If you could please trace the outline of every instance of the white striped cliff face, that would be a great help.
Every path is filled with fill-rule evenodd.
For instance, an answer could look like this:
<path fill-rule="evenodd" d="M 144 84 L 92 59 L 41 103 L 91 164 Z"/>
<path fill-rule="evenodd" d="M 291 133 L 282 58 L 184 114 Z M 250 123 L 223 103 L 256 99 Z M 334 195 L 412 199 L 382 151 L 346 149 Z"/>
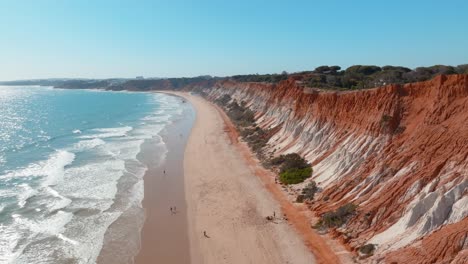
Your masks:
<path fill-rule="evenodd" d="M 302 155 L 312 164 L 314 171 L 311 180 L 316 181 L 321 190 L 310 207 L 318 214 L 333 210 L 344 204 L 351 202 L 358 206 L 357 213 L 344 227 L 334 231 L 335 235 L 351 247 L 356 249 L 365 244 L 371 243 L 376 245 L 375 255 L 365 261 L 409 261 L 416 257 L 428 261 L 464 260 L 467 256 L 468 205 L 468 75 L 437 76 L 431 81 L 401 85 L 391 85 L 374 89 L 345 92 L 324 92 L 305 90 L 298 86 L 295 80 L 289 79 L 278 84 L 219 82 L 213 88 L 205 90 L 213 100 L 227 94 L 239 102 L 244 101 L 249 108 L 255 112 L 257 126 L 275 129 L 265 150 L 273 155 L 296 152 Z M 436 240 L 444 235 L 453 238 L 453 242 L 440 243 Z M 423 253 L 430 248 L 435 254 Z M 294 187 L 300 190 L 304 183 Z"/>

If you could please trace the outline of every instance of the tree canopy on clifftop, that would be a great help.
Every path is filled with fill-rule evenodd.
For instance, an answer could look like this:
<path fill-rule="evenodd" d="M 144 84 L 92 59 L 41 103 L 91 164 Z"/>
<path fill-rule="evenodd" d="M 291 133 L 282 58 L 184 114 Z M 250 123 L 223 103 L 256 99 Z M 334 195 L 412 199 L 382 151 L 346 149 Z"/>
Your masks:
<path fill-rule="evenodd" d="M 401 84 L 428 80 L 440 74 L 468 74 L 468 64 L 456 66 L 436 65 L 429 67 L 420 67 L 413 69 L 400 66 L 385 66 L 381 67 L 373 65 L 353 65 L 344 70 L 339 66 L 331 66 L 325 65 L 315 68 L 315 70 L 288 74 L 284 73 L 280 74 L 248 75 L 238 75 L 230 77 L 232 80 L 240 82 L 258 82 L 277 83 L 292 77 L 307 87 L 325 89 L 335 89 L 340 90 L 373 88 L 389 84 Z"/>

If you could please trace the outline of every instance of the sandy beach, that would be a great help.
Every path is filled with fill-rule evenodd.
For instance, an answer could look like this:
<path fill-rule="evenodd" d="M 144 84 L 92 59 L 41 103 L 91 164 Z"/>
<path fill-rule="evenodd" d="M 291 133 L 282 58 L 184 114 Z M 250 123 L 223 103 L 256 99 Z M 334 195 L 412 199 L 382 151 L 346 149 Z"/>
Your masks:
<path fill-rule="evenodd" d="M 187 207 L 191 263 L 195 264 L 224 263 L 298 263 L 315 263 L 315 259 L 300 237 L 287 221 L 283 219 L 280 206 L 268 191 L 231 140 L 226 130 L 222 115 L 214 106 L 200 97 L 186 94 L 178 94 L 188 99 L 193 105 L 196 110 L 196 120 L 189 137 L 184 156 L 184 172 Z M 276 215 L 275 221 L 267 221 L 266 216 Z"/>

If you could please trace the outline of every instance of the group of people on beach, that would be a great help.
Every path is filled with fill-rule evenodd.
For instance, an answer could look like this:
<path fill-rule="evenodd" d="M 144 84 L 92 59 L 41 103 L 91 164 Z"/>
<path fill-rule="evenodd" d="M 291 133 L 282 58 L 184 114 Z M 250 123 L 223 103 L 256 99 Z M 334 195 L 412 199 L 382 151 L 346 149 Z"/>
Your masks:
<path fill-rule="evenodd" d="M 270 215 L 265 218 L 269 221 L 272 221 L 277 219 L 276 214 L 275 210 L 274 212 L 273 210 L 273 214 L 271 217 Z M 287 215 L 285 214 L 283 214 L 283 216 L 282 220 L 288 221 Z"/>

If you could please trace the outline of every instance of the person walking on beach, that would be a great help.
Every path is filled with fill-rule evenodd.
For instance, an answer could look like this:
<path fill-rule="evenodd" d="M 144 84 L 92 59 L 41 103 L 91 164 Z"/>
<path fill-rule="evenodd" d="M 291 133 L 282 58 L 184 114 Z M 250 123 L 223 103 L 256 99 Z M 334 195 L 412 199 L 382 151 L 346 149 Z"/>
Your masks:
<path fill-rule="evenodd" d="M 210 238 L 207 234 L 205 230 L 203 233 L 206 238 Z"/>
<path fill-rule="evenodd" d="M 163 174 L 166 174 L 165 170 L 163 170 Z"/>

